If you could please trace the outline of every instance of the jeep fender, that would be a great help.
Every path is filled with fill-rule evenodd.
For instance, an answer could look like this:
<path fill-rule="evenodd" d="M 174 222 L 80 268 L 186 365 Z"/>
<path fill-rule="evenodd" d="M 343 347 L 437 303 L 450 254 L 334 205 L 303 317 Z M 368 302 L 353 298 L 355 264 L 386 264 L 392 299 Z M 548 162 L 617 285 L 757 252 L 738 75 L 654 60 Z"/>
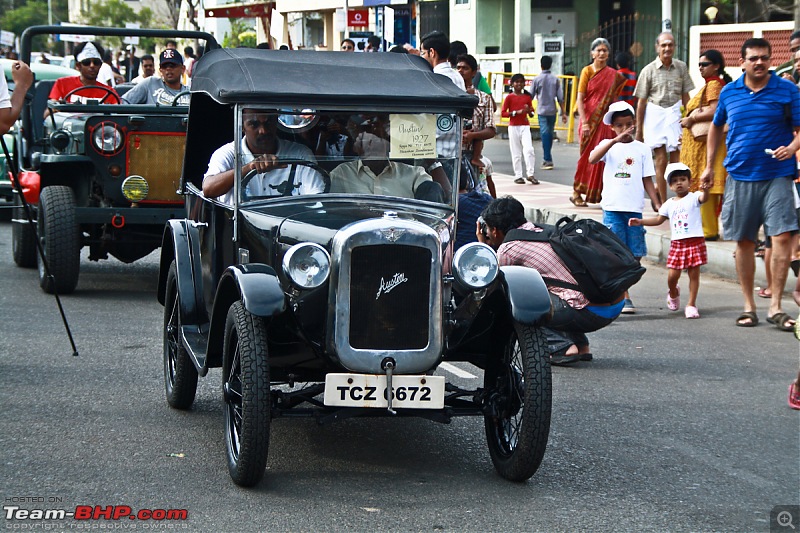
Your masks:
<path fill-rule="evenodd" d="M 186 325 L 193 324 L 202 324 L 208 322 L 204 305 L 202 271 L 199 246 L 199 233 L 189 220 L 169 220 L 166 225 L 162 239 L 157 297 L 160 304 L 165 305 L 166 281 L 171 263 L 174 259 L 176 263 L 178 292 L 180 300 L 181 323 Z"/>
<path fill-rule="evenodd" d="M 521 324 L 532 325 L 540 325 L 549 320 L 552 312 L 552 307 L 548 290 L 539 272 L 535 269 L 521 266 L 504 266 L 500 269 L 502 273 L 502 285 L 507 297 L 510 313 L 513 319 Z"/>
<path fill-rule="evenodd" d="M 240 300 L 247 311 L 255 316 L 267 318 L 283 313 L 287 308 L 285 295 L 275 270 L 269 266 L 257 263 L 236 265 L 228 267 L 221 277 L 216 291 L 210 326 L 207 353 L 207 367 L 221 366 L 225 325 L 228 310 L 233 303 Z"/>

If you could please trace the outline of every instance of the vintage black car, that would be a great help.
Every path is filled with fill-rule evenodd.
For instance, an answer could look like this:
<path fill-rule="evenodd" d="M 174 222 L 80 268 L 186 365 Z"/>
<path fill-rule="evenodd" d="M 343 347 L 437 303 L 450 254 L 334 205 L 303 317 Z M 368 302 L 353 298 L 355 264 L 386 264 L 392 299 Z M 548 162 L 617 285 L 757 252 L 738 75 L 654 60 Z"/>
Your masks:
<path fill-rule="evenodd" d="M 432 73 L 424 59 L 410 55 L 232 49 L 219 49 L 205 55 L 194 72 L 181 189 L 186 199 L 186 216 L 169 221 L 162 242 L 158 298 L 165 307 L 163 326 L 166 400 L 175 409 L 189 409 L 194 400 L 198 378 L 221 366 L 227 463 L 232 479 L 242 487 L 257 484 L 265 471 L 272 417 L 313 415 L 321 424 L 358 416 L 415 416 L 446 423 L 456 416 L 483 416 L 491 459 L 503 478 L 520 481 L 533 475 L 542 461 L 549 433 L 552 379 L 541 327 L 552 311 L 546 287 L 537 271 L 520 267 L 500 267 L 493 249 L 476 242 L 454 251 L 461 127 L 464 117 L 471 117 L 476 98 L 457 89 L 448 78 Z M 468 362 L 484 370 L 483 386 L 469 391 L 448 382 L 438 366 L 443 362 Z M 242 131 L 256 142 L 272 141 L 279 166 L 256 176 L 248 142 L 242 142 Z M 215 175 L 225 168 L 234 168 L 233 190 L 219 197 L 204 196 L 204 174 Z"/>
<path fill-rule="evenodd" d="M 48 276 L 36 253 L 36 233 L 29 225 L 21 208 L 16 210 L 12 228 L 12 249 L 15 263 L 23 268 L 39 265 L 40 286 L 47 292 L 70 293 L 75 289 L 79 278 L 81 247 L 89 246 L 89 260 L 107 259 L 109 254 L 127 263 L 141 259 L 159 246 L 164 224 L 183 213 L 183 198 L 178 194 L 187 121 L 188 106 L 118 105 L 116 96 L 109 91 L 107 97 L 84 103 L 48 103 L 48 96 L 55 80 L 38 80 L 34 85 L 31 97 L 23 112 L 17 145 L 22 147 L 20 162 L 24 170 L 39 173 L 41 192 L 36 212 L 37 229 L 52 276 Z M 27 29 L 22 36 L 22 60 L 29 61 L 31 40 L 35 35 L 69 33 L 93 36 L 98 39 L 109 36 L 128 36 L 199 39 L 209 48 L 217 47 L 214 37 L 204 32 L 61 26 L 35 26 Z M 43 121 L 44 112 L 49 106 L 57 112 Z M 118 86 L 121 95 L 131 86 Z M 77 94 L 96 85 L 75 89 Z"/>

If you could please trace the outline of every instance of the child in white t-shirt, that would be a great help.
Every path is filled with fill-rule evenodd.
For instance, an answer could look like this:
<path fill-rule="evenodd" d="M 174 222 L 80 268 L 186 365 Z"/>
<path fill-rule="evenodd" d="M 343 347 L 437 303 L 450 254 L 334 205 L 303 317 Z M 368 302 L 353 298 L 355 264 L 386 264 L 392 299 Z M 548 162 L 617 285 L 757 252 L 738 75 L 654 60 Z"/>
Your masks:
<path fill-rule="evenodd" d="M 700 317 L 696 304 L 699 287 L 700 266 L 707 263 L 707 253 L 702 225 L 700 205 L 708 200 L 708 189 L 697 192 L 689 192 L 691 171 L 684 163 L 670 163 L 666 168 L 665 172 L 667 183 L 676 196 L 668 200 L 661 206 L 657 217 L 642 219 L 632 218 L 629 222 L 630 226 L 659 225 L 666 220 L 670 221 L 672 239 L 667 261 L 668 273 L 668 283 L 667 306 L 672 312 L 680 307 L 678 282 L 683 269 L 688 270 L 689 284 L 689 300 L 685 310 L 685 317 L 691 319 Z"/>
<path fill-rule="evenodd" d="M 613 139 L 601 141 L 589 156 L 589 163 L 595 164 L 601 161 L 605 162 L 601 206 L 603 210 L 603 223 L 628 246 L 634 256 L 640 259 L 647 253 L 644 235 L 644 228 L 629 226 L 628 221 L 632 218 L 641 218 L 645 203 L 644 197 L 645 191 L 657 209 L 660 204 L 653 181 L 655 173 L 651 150 L 646 144 L 635 140 L 635 120 L 633 107 L 626 102 L 612 102 L 603 118 L 604 123 L 610 126 L 617 136 Z M 630 314 L 635 312 L 635 308 L 627 292 L 622 313 Z"/>

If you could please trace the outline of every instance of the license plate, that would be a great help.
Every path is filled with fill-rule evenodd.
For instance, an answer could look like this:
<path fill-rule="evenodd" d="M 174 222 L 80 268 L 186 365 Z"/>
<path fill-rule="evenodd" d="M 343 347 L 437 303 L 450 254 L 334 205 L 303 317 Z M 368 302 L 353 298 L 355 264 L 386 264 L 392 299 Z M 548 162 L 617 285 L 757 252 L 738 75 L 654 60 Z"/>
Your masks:
<path fill-rule="evenodd" d="M 326 375 L 324 404 L 328 406 L 364 407 L 387 408 L 388 404 L 387 380 L 385 375 L 376 375 L 336 373 Z M 417 375 L 393 375 L 392 380 L 393 397 L 392 408 L 425 409 L 442 409 L 444 405 L 445 378 L 441 376 Z"/>

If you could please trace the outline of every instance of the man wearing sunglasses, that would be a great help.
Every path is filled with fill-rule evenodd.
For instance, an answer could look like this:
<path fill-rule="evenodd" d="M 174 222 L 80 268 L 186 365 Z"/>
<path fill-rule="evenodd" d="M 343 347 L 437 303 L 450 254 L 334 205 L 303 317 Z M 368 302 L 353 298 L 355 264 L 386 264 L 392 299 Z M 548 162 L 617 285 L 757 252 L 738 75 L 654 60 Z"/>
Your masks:
<path fill-rule="evenodd" d="M 70 95 L 68 103 L 87 103 L 91 100 L 99 101 L 104 99 L 103 103 L 114 104 L 120 103 L 120 97 L 113 88 L 97 80 L 100 69 L 103 63 L 102 58 L 104 50 L 100 44 L 94 41 L 79 43 L 75 49 L 76 68 L 80 75 L 76 77 L 65 77 L 57 80 L 50 92 L 49 99 L 54 102 L 61 102 L 70 92 L 83 87 L 87 87 Z M 49 115 L 50 109 L 45 112 L 45 116 Z"/>
<path fill-rule="evenodd" d="M 137 84 L 134 88 L 124 94 L 122 99 L 124 103 L 129 104 L 164 105 L 168 106 L 173 104 L 176 96 L 180 93 L 186 93 L 179 97 L 178 105 L 189 105 L 189 99 L 188 88 L 180 82 L 185 70 L 183 57 L 176 49 L 166 49 L 159 55 L 159 68 L 161 77 L 150 77 Z"/>
<path fill-rule="evenodd" d="M 754 253 L 759 227 L 763 224 L 766 235 L 772 238 L 771 270 L 772 274 L 771 297 L 767 321 L 784 331 L 790 331 L 795 321 L 782 311 L 781 300 L 789 266 L 793 237 L 798 229 L 792 187 L 797 171 L 794 155 L 800 147 L 800 136 L 795 136 L 795 132 L 800 132 L 800 92 L 792 82 L 782 79 L 771 70 L 771 45 L 766 39 L 754 38 L 745 41 L 741 48 L 741 64 L 745 73 L 722 89 L 707 140 L 707 166 L 701 177 L 702 187 L 712 186 L 715 179 L 725 179 L 714 174 L 713 165 L 726 122 L 730 127 L 726 137 L 727 155 L 723 163 L 729 176 L 726 181 L 722 212 L 723 233 L 726 239 L 737 241 L 736 258 L 737 271 L 744 300 L 744 310 L 735 321 L 738 327 L 752 327 L 758 323 L 753 292 L 755 263 Z"/>

